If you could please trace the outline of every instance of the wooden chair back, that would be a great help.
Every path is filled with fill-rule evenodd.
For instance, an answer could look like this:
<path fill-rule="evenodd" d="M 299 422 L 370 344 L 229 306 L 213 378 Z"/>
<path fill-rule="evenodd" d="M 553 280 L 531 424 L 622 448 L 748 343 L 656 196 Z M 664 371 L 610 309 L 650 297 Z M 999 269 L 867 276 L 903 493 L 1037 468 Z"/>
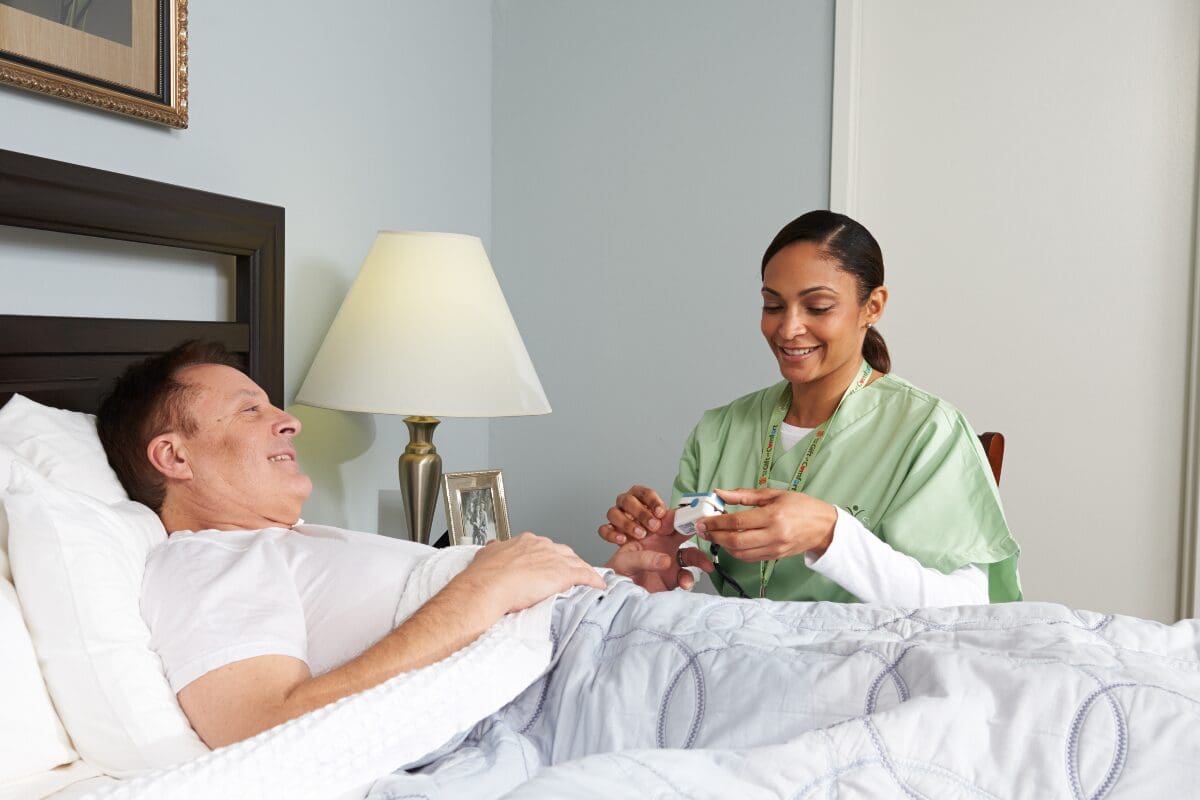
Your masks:
<path fill-rule="evenodd" d="M 997 487 L 1000 481 L 1005 445 L 1005 440 L 1003 434 L 996 432 L 985 432 L 978 435 L 994 477 Z"/>

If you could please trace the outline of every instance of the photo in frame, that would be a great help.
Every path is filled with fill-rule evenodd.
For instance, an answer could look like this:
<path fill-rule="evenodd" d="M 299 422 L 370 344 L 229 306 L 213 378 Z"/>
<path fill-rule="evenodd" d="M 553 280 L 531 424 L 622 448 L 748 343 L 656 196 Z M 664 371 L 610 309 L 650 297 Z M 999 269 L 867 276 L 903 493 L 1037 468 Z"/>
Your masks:
<path fill-rule="evenodd" d="M 177 128 L 188 127 L 187 76 L 187 0 L 0 0 L 0 82 Z"/>
<path fill-rule="evenodd" d="M 477 471 L 449 473 L 443 474 L 442 483 L 450 545 L 470 544 L 482 545 L 493 540 L 506 540 L 510 538 L 510 531 L 501 472 L 500 470 Z"/>

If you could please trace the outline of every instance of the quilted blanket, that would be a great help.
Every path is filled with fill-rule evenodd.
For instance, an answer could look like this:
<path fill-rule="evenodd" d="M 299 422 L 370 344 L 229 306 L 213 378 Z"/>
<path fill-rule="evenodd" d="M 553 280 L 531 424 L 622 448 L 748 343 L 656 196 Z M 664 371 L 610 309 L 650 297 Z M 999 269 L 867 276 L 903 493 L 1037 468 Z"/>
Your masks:
<path fill-rule="evenodd" d="M 334 797 L 367 791 L 372 800 L 411 798 L 815 797 L 1012 798 L 1186 797 L 1200 794 L 1200 626 L 1193 620 L 1171 626 L 1032 603 L 916 611 L 873 606 L 726 599 L 675 592 L 652 595 L 611 576 L 608 591 L 585 590 L 504 620 L 473 645 L 437 665 L 411 673 L 175 770 L 125 783 L 112 796 Z M 434 561 L 414 604 L 456 568 L 449 556 Z"/>

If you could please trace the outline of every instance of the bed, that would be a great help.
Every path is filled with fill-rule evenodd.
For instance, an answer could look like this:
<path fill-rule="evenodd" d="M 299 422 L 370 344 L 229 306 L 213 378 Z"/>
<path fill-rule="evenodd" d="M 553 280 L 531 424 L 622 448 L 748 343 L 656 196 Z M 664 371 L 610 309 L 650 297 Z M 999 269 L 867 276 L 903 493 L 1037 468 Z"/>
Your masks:
<path fill-rule="evenodd" d="M 281 208 L 7 151 L 0 149 L 0 225 L 198 250 L 232 256 L 237 264 L 231 322 L 0 315 L 0 409 L 16 394 L 54 408 L 93 413 L 112 379 L 130 363 L 192 338 L 221 341 L 278 405 L 283 396 L 283 291 L 284 213 Z M 98 772 L 80 760 L 61 765 L 54 773 L 6 789 L 0 779 L 0 796 L 37 796 Z M 6 718 L 7 726 L 21 722 Z"/>
<path fill-rule="evenodd" d="M 183 797 L 447 798 L 460 797 L 1169 797 L 1194 795 L 1200 771 L 1200 626 L 1189 620 L 1173 626 L 1037 603 L 937 609 L 729 600 L 670 592 L 651 596 L 610 574 L 606 592 L 587 588 L 507 616 L 474 643 L 437 664 L 402 675 L 232 746 L 210 752 L 192 732 L 171 694 L 140 618 L 137 601 L 144 555 L 165 536 L 156 517 L 114 486 L 87 414 L 124 364 L 196 336 L 224 341 L 277 404 L 282 400 L 283 210 L 0 150 L 0 223 L 227 253 L 237 257 L 236 320 L 228 323 L 0 316 L 0 500 L 0 646 L 0 797 Z M 409 577 L 395 620 L 405 619 L 469 562 L 474 548 L 457 546 L 430 554 Z"/>
<path fill-rule="evenodd" d="M 193 337 L 217 340 L 242 357 L 251 376 L 266 389 L 273 402 L 281 403 L 283 390 L 283 306 L 284 210 L 277 207 L 0 150 L 0 224 L 234 255 L 237 264 L 235 321 L 224 323 L 165 320 L 128 320 L 0 315 L 0 406 L 15 392 L 58 407 L 93 413 L 108 382 L 128 364 Z"/>

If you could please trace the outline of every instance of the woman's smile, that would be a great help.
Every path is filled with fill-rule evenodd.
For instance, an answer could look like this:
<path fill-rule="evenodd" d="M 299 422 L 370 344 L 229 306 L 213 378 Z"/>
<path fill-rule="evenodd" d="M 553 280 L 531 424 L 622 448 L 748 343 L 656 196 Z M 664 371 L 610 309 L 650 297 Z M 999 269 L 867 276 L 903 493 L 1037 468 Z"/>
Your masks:
<path fill-rule="evenodd" d="M 791 348 L 780 346 L 778 349 L 783 359 L 790 362 L 796 362 L 804 359 L 816 352 L 821 347 L 819 345 L 801 348 Z"/>

